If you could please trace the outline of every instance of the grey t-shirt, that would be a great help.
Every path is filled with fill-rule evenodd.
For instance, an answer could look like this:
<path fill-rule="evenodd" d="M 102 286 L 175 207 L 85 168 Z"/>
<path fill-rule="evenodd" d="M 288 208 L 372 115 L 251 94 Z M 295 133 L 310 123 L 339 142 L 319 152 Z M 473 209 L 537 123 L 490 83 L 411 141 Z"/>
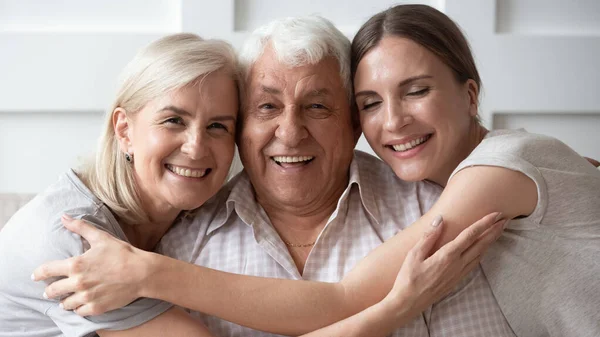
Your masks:
<path fill-rule="evenodd" d="M 44 299 L 43 294 L 47 282 L 33 282 L 30 277 L 35 268 L 45 262 L 81 255 L 85 249 L 83 240 L 63 227 L 60 218 L 65 213 L 88 221 L 118 238 L 128 241 L 109 209 L 89 191 L 72 170 L 59 177 L 59 180 L 37 196 L 14 215 L 0 232 L 0 337 L 94 336 L 96 330 L 106 329 L 113 330 L 122 330 L 141 325 L 169 309 L 172 305 L 161 301 L 144 298 L 137 300 L 125 307 L 99 316 L 83 318 L 70 311 L 59 309 L 59 301 Z"/>
<path fill-rule="evenodd" d="M 499 240 L 490 249 L 482 261 L 482 267 L 500 307 L 517 336 L 572 336 L 585 337 L 600 336 L 600 172 L 574 151 L 558 140 L 547 136 L 528 133 L 523 130 L 499 130 L 490 132 L 476 149 L 457 168 L 453 174 L 466 167 L 483 165 L 502 167 L 521 172 L 533 180 L 537 186 L 538 202 L 532 214 L 524 218 L 512 220 Z"/>

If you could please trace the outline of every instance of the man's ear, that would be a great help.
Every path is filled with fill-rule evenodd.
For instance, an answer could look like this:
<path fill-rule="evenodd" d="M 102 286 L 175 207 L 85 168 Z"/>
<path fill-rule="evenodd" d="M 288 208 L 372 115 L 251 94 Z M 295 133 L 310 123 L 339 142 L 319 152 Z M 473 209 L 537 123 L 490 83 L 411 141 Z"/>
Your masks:
<path fill-rule="evenodd" d="M 472 79 L 468 79 L 466 83 L 465 83 L 468 95 L 469 103 L 469 113 L 471 117 L 473 117 L 477 116 L 478 112 L 478 107 L 479 103 L 478 99 L 479 95 L 479 87 L 476 82 Z"/>
<path fill-rule="evenodd" d="M 131 140 L 130 130 L 130 121 L 127 115 L 127 112 L 123 108 L 119 107 L 113 111 L 112 118 L 113 127 L 115 131 L 115 136 L 119 144 L 121 151 L 125 153 L 133 154 L 133 148 Z"/>

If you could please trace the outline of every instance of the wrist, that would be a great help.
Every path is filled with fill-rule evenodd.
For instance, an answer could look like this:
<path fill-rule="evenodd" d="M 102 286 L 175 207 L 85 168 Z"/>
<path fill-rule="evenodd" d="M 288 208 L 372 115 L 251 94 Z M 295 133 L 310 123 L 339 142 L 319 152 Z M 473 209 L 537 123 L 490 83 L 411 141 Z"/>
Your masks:
<path fill-rule="evenodd" d="M 411 297 L 400 294 L 389 293 L 382 301 L 377 304 L 380 308 L 379 309 L 383 315 L 390 317 L 395 328 L 400 328 L 419 313 L 414 311 L 414 304 Z"/>
<path fill-rule="evenodd" d="M 140 250 L 141 257 L 139 263 L 141 275 L 137 288 L 138 293 L 138 297 L 157 298 L 158 290 L 161 286 L 161 275 L 165 275 L 160 271 L 165 268 L 162 262 L 161 255 L 154 253 Z"/>

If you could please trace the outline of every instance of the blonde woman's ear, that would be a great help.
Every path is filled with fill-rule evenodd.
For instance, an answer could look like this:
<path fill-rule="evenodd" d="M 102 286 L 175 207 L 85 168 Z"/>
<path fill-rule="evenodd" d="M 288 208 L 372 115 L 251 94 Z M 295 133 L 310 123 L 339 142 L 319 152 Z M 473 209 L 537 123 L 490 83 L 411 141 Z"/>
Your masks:
<path fill-rule="evenodd" d="M 130 135 L 129 120 L 125 109 L 118 107 L 113 112 L 112 118 L 115 135 L 120 147 L 121 151 L 125 153 L 132 153 L 132 144 Z"/>

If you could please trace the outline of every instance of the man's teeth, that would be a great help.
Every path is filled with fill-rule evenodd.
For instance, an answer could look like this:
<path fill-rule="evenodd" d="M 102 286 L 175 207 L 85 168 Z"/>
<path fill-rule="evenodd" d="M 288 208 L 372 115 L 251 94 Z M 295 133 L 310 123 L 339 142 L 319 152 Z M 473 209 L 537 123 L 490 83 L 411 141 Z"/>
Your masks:
<path fill-rule="evenodd" d="M 427 140 L 428 140 L 430 136 L 428 135 L 427 135 L 402 144 L 393 145 L 392 147 L 395 151 L 400 152 L 409 150 L 421 144 Z"/>
<path fill-rule="evenodd" d="M 275 156 L 274 155 L 273 160 L 279 163 L 293 163 L 309 161 L 315 158 L 312 156 Z"/>
<path fill-rule="evenodd" d="M 179 167 L 171 165 L 167 165 L 167 168 L 172 172 L 178 175 L 186 177 L 199 178 L 205 176 L 208 170 L 206 169 L 197 170 L 186 168 Z"/>

